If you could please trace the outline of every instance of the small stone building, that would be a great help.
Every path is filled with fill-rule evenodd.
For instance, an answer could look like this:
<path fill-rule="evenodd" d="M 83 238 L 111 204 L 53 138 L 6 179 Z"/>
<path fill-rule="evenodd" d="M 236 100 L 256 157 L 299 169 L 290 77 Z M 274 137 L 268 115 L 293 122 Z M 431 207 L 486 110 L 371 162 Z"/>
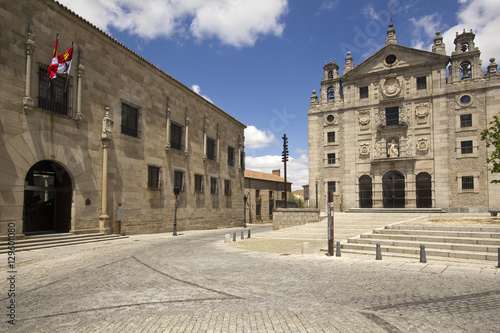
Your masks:
<path fill-rule="evenodd" d="M 245 125 L 88 22 L 53 0 L 28 1 L 4 1 L 0 15 L 1 28 L 0 81 L 0 235 L 6 235 L 9 227 L 14 228 L 18 238 L 30 232 L 112 233 L 117 231 L 118 207 L 121 203 L 122 233 L 147 233 L 172 231 L 174 218 L 174 187 L 179 187 L 178 230 L 200 229 L 243 225 L 244 133 Z M 59 55 L 74 45 L 74 53 L 69 75 L 59 74 L 51 83 L 47 73 L 58 34 Z"/>
<path fill-rule="evenodd" d="M 272 170 L 272 174 L 255 171 L 245 170 L 244 175 L 245 179 L 244 183 L 245 193 L 247 196 L 247 206 L 250 208 L 247 214 L 249 223 L 262 222 L 272 222 L 273 208 L 283 208 L 285 200 L 285 189 L 284 180 L 280 175 L 280 169 Z M 290 201 L 291 197 L 291 182 L 287 181 L 287 200 Z"/>
<path fill-rule="evenodd" d="M 386 46 L 356 66 L 353 58 L 348 51 L 342 74 L 336 61 L 324 64 L 319 97 L 313 90 L 308 113 L 309 147 L 309 185 L 313 186 L 309 194 L 312 204 L 319 198 L 319 209 L 326 209 L 326 202 L 335 201 L 337 206 L 342 201 L 345 209 L 362 208 L 439 208 L 452 212 L 483 212 L 500 205 L 500 186 L 489 183 L 500 176 L 489 173 L 486 158 L 492 153 L 481 139 L 480 133 L 500 110 L 500 78 L 494 58 L 490 59 L 486 73 L 481 69 L 480 50 L 475 44 L 475 34 L 471 31 L 457 32 L 451 55 L 447 55 L 441 34 L 437 32 L 431 52 L 398 45 L 395 29 L 391 23 L 387 32 Z"/>

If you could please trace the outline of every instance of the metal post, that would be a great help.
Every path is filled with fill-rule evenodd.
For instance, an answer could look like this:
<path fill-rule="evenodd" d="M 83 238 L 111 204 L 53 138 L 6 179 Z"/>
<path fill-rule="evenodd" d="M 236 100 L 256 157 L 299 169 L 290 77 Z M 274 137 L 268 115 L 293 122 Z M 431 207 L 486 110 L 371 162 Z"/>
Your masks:
<path fill-rule="evenodd" d="M 176 197 L 175 204 L 174 224 L 173 236 L 177 236 L 177 209 L 179 205 L 178 195 L 180 191 L 180 188 L 177 186 L 175 186 L 174 189 L 174 193 Z"/>
<path fill-rule="evenodd" d="M 244 223 L 244 228 L 248 227 L 246 225 L 246 211 L 247 199 L 248 199 L 247 195 L 244 195 L 244 220 L 243 219 Z"/>
<path fill-rule="evenodd" d="M 420 247 L 420 263 L 425 263 L 427 262 L 426 259 L 425 245 L 423 244 L 421 244 Z"/>
<path fill-rule="evenodd" d="M 333 256 L 334 229 L 334 206 L 333 202 L 329 202 L 331 203 L 328 203 L 328 256 Z"/>
<path fill-rule="evenodd" d="M 339 257 L 341 256 L 341 246 L 339 240 L 336 244 L 336 256 Z"/>
<path fill-rule="evenodd" d="M 251 238 L 251 230 L 248 230 L 248 234 L 247 238 Z"/>
<path fill-rule="evenodd" d="M 233 233 L 233 242 L 237 241 L 236 240 L 236 233 Z"/>
<path fill-rule="evenodd" d="M 316 210 L 318 207 L 318 182 L 317 178 L 315 182 L 316 188 Z"/>
<path fill-rule="evenodd" d="M 497 268 L 500 268 L 500 248 L 498 248 L 498 264 Z"/>
<path fill-rule="evenodd" d="M 380 243 L 377 243 L 376 246 L 376 260 L 382 260 L 381 248 Z"/>

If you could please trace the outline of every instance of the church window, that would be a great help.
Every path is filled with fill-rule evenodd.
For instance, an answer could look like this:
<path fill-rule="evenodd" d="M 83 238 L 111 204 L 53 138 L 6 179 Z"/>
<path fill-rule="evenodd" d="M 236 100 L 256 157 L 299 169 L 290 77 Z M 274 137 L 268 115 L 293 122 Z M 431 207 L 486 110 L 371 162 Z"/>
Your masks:
<path fill-rule="evenodd" d="M 326 119 L 327 121 L 327 122 L 331 123 L 335 120 L 335 116 L 331 114 L 329 115 L 328 115 Z"/>
<path fill-rule="evenodd" d="M 473 152 L 473 142 L 472 140 L 468 140 L 466 141 L 461 141 L 461 154 L 472 154 Z"/>
<path fill-rule="evenodd" d="M 472 127 L 472 115 L 470 114 L 466 114 L 464 115 L 460 115 L 460 126 L 461 128 L 468 127 Z"/>
<path fill-rule="evenodd" d="M 328 100 L 329 101 L 333 101 L 335 98 L 335 92 L 334 87 L 330 87 L 330 89 L 329 87 L 327 92 Z"/>
<path fill-rule="evenodd" d="M 426 78 L 425 76 L 423 77 L 417 77 L 417 90 L 425 90 L 427 88 L 426 83 Z"/>
<path fill-rule="evenodd" d="M 386 64 L 391 65 L 395 63 L 397 58 L 396 57 L 394 54 L 389 54 L 391 55 L 388 55 L 385 59 Z"/>
<path fill-rule="evenodd" d="M 463 104 L 469 104 L 471 100 L 471 96 L 469 95 L 464 95 L 460 97 L 460 102 Z"/>
<path fill-rule="evenodd" d="M 360 99 L 368 98 L 369 94 L 368 86 L 364 86 L 366 87 L 361 87 L 359 88 L 360 94 Z"/>
<path fill-rule="evenodd" d="M 472 176 L 462 176 L 462 189 L 465 190 L 473 190 L 474 188 L 474 177 Z"/>
<path fill-rule="evenodd" d="M 336 182 L 334 181 L 329 181 L 327 187 L 328 185 L 328 191 L 329 193 L 334 192 L 336 192 Z"/>
<path fill-rule="evenodd" d="M 327 142 L 330 143 L 336 142 L 335 141 L 335 132 L 328 132 L 327 135 Z"/>
<path fill-rule="evenodd" d="M 390 108 L 386 108 L 386 126 L 394 126 L 399 124 L 399 107 L 388 107 Z"/>
<path fill-rule="evenodd" d="M 329 79 L 333 78 L 333 71 L 329 71 L 328 73 L 328 77 Z"/>
<path fill-rule="evenodd" d="M 335 164 L 336 160 L 336 154 L 334 153 L 329 153 L 327 156 L 328 160 L 328 164 Z"/>

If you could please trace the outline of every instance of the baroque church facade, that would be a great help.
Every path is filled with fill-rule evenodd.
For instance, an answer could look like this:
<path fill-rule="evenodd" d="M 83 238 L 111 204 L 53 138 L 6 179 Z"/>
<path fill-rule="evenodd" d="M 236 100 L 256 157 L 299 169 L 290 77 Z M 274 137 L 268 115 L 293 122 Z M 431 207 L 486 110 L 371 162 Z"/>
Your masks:
<path fill-rule="evenodd" d="M 313 90 L 308 113 L 309 149 L 309 180 L 311 203 L 317 200 L 320 208 L 326 207 L 327 202 L 335 202 L 335 206 L 350 210 L 379 208 L 398 209 L 420 208 L 439 209 L 450 212 L 485 212 L 492 208 L 500 207 L 500 186 L 489 182 L 499 177 L 488 172 L 487 156 L 492 153 L 481 139 L 481 132 L 500 111 L 500 78 L 494 58 L 490 59 L 486 73 L 481 68 L 480 51 L 475 44 L 475 35 L 471 30 L 456 34 L 453 52 L 448 57 L 441 33 L 437 32 L 431 52 L 398 45 L 395 29 L 391 23 L 387 32 L 386 43 L 383 48 L 356 66 L 349 51 L 341 75 L 336 61 L 325 64 L 319 97 Z"/>
<path fill-rule="evenodd" d="M 31 233 L 69 232 L 74 233 L 148 233 L 172 231 L 176 212 L 178 230 L 215 228 L 243 225 L 244 165 L 244 130 L 246 126 L 224 111 L 88 22 L 53 0 L 22 0 L 5 2 L 1 11 L 0 98 L 0 239 L 14 233 L 19 239 Z M 74 52 L 69 74 L 59 74 L 51 83 L 46 71 L 52 59 L 57 35 L 60 55 L 74 43 Z M 176 198 L 180 203 L 175 211 Z"/>

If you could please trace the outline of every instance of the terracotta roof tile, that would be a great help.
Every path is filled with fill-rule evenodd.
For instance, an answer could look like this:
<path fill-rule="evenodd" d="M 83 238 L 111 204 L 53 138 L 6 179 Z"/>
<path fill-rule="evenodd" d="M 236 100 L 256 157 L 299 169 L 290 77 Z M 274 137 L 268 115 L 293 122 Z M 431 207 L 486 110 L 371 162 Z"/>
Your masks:
<path fill-rule="evenodd" d="M 263 180 L 267 181 L 278 182 L 284 182 L 284 181 L 283 177 L 282 177 L 272 174 L 261 172 L 248 170 L 244 170 L 244 177 L 247 178 Z M 286 182 L 292 184 L 292 182 L 288 181 Z"/>

